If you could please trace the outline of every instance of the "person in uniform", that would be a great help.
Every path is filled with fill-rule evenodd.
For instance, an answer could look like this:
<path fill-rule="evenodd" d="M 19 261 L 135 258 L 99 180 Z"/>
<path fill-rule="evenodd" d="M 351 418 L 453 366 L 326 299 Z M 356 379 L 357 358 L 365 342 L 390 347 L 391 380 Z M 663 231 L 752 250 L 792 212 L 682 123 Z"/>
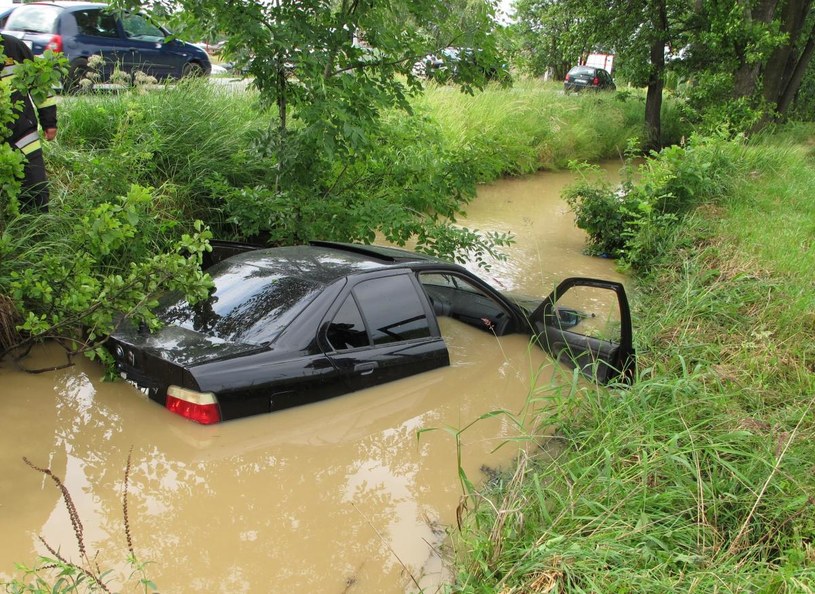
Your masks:
<path fill-rule="evenodd" d="M 12 86 L 11 103 L 21 106 L 15 109 L 15 119 L 7 125 L 9 134 L 3 140 L 22 153 L 26 157 L 20 200 L 22 210 L 47 211 L 49 199 L 48 185 L 37 122 L 42 127 L 45 138 L 51 142 L 57 135 L 57 111 L 55 99 L 51 94 L 38 102 L 33 99 L 30 93 L 24 93 L 17 90 L 12 85 L 16 69 L 21 62 L 34 59 L 31 49 L 17 38 L 1 33 L 5 57 L 0 72 L 0 84 Z"/>

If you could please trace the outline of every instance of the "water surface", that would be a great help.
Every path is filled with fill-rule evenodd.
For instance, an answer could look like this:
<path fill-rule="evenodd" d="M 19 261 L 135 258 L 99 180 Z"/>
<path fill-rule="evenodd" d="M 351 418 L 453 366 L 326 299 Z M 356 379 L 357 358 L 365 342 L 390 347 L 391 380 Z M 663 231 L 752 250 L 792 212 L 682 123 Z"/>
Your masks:
<path fill-rule="evenodd" d="M 130 572 L 122 562 L 127 554 L 122 499 L 126 460 L 131 454 L 127 503 L 130 533 L 137 556 L 151 562 L 146 571 L 162 592 L 247 592 L 396 593 L 415 590 L 417 583 L 431 592 L 446 578 L 440 556 L 447 527 L 454 525 L 461 492 L 457 470 L 457 438 L 465 471 L 474 481 L 514 458 L 513 444 L 494 450 L 517 432 L 511 416 L 499 416 L 478 422 L 457 437 L 455 432 L 489 411 L 504 409 L 523 419 L 527 394 L 536 389 L 543 400 L 562 372 L 522 335 L 499 339 L 446 318 L 440 320 L 451 354 L 451 367 L 320 403 L 208 427 L 199 426 L 167 412 L 124 383 L 102 383 L 100 366 L 82 359 L 69 369 L 36 375 L 21 373 L 7 361 L 0 365 L 0 392 L 4 414 L 0 415 L 0 578 L 9 578 L 16 562 L 31 562 L 46 551 L 40 536 L 67 558 L 79 559 L 75 534 L 60 493 L 51 480 L 22 462 L 24 456 L 62 478 L 81 518 L 83 542 L 102 567 L 115 567 L 114 586 Z M 570 174 L 546 173 L 521 179 L 504 180 L 482 188 L 462 224 L 482 230 L 510 231 L 517 237 L 507 262 L 495 262 L 492 271 L 481 274 L 498 288 L 543 296 L 564 276 L 595 276 L 620 280 L 610 261 L 583 256 L 584 239 L 559 195 Z M 61 363 L 58 350 L 52 347 L 39 350 L 28 366 Z"/>

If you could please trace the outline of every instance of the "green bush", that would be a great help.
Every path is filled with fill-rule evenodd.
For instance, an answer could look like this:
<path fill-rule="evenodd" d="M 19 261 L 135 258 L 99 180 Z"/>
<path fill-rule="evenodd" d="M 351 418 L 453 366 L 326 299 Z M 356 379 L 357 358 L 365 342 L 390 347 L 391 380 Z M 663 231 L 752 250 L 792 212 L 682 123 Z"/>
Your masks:
<path fill-rule="evenodd" d="M 671 238 L 679 220 L 701 204 L 716 204 L 731 195 L 737 183 L 745 175 L 744 145 L 741 139 L 729 140 L 721 136 L 707 137 L 693 136 L 687 145 L 667 147 L 638 166 L 628 163 L 626 177 L 621 188 L 612 188 L 602 182 L 582 180 L 566 189 L 564 196 L 575 214 L 577 225 L 589 234 L 589 253 L 607 255 L 621 259 L 623 264 L 644 274 L 670 252 Z"/>
<path fill-rule="evenodd" d="M 205 297 L 211 282 L 199 269 L 203 252 L 208 249 L 207 239 L 212 235 L 198 221 L 188 234 L 172 225 L 163 224 L 152 208 L 155 195 L 143 188 L 134 185 L 126 195 L 113 202 L 103 202 L 67 216 L 60 214 L 22 215 L 5 221 L 0 239 L 0 294 L 5 295 L 23 320 L 16 329 L 23 334 L 17 342 L 0 346 L 18 348 L 46 338 L 59 339 L 71 355 L 84 352 L 97 356 L 106 356 L 99 344 L 115 327 L 120 315 L 125 314 L 155 327 L 156 319 L 152 312 L 160 292 L 180 289 L 195 301 Z"/>

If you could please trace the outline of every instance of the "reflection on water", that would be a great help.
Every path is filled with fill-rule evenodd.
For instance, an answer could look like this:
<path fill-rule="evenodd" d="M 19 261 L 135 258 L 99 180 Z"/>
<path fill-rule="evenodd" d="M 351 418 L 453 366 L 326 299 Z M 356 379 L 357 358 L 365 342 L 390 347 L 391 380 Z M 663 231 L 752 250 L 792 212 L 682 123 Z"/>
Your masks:
<path fill-rule="evenodd" d="M 438 554 L 448 525 L 454 524 L 460 490 L 457 477 L 455 439 L 449 430 L 416 433 L 426 428 L 451 429 L 463 427 L 489 410 L 522 411 L 531 382 L 546 386 L 562 372 L 548 365 L 542 352 L 518 335 L 497 339 L 447 318 L 441 319 L 453 366 L 320 403 L 209 427 L 198 426 L 166 412 L 124 383 L 101 383 L 99 366 L 82 360 L 70 369 L 39 375 L 25 375 L 4 364 L 0 369 L 3 413 L 0 417 L 0 524 L 5 538 L 0 539 L 0 577 L 9 578 L 15 562 L 32 562 L 38 554 L 47 553 L 37 536 L 41 535 L 68 558 L 79 558 L 67 510 L 50 480 L 22 463 L 23 456 L 63 478 L 82 520 L 84 540 L 91 553 L 99 551 L 99 564 L 120 568 L 126 553 L 121 496 L 127 455 L 132 451 L 128 503 L 131 530 L 137 555 L 152 562 L 147 571 L 163 592 L 402 592 L 416 588 L 413 579 L 431 592 L 444 576 Z M 557 195 L 567 175 L 547 174 L 521 180 L 505 181 L 483 189 L 469 209 L 468 226 L 481 229 L 512 230 L 518 239 L 507 263 L 498 263 L 490 274 L 497 285 L 517 291 L 544 294 L 564 275 L 616 277 L 610 262 L 581 255 L 582 239 Z M 480 422 L 461 437 L 464 467 L 470 478 L 479 479 L 481 468 L 507 463 L 513 456 L 511 447 L 495 448 L 516 432 L 510 418 L 500 416 Z M 46 348 L 35 354 L 43 365 L 58 354 Z"/>

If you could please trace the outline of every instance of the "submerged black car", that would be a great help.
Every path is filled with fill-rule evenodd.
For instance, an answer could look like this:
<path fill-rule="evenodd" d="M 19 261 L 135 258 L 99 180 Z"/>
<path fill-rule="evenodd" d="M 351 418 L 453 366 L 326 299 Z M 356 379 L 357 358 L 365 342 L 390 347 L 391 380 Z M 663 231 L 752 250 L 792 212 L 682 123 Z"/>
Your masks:
<path fill-rule="evenodd" d="M 324 399 L 449 365 L 449 356 L 436 319 L 445 315 L 498 336 L 514 333 L 530 334 L 557 360 L 575 366 L 597 383 L 632 380 L 635 363 L 630 312 L 622 284 L 587 278 L 568 278 L 546 300 L 510 297 L 497 291 L 461 266 L 396 248 L 320 242 L 306 246 L 254 249 L 223 259 L 208 270 L 216 285 L 209 299 L 193 306 L 177 296 L 166 295 L 158 313 L 165 326 L 154 334 L 134 325 L 122 327 L 107 343 L 121 375 L 171 411 L 203 424 L 259 414 Z M 581 322 L 588 316 L 577 309 L 560 307 L 559 301 L 576 287 L 590 287 L 608 294 L 616 312 L 613 339 L 594 329 L 581 333 Z"/>

